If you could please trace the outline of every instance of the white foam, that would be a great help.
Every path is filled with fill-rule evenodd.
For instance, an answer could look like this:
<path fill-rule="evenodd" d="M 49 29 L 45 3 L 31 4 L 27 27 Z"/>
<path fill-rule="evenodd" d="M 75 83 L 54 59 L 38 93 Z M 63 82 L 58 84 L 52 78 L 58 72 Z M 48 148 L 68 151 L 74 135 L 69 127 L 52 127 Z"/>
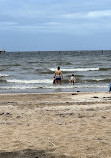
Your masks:
<path fill-rule="evenodd" d="M 30 89 L 42 89 L 40 88 L 45 89 L 73 89 L 78 88 L 76 89 L 82 88 L 86 88 L 90 89 L 91 88 L 96 88 L 94 89 L 99 88 L 105 88 L 105 89 L 109 87 L 105 85 L 104 86 L 102 85 L 72 85 L 68 84 L 70 85 L 65 86 L 67 85 L 59 85 L 55 86 L 57 85 L 53 86 L 55 85 L 47 86 L 48 85 L 41 86 L 37 85 L 39 86 L 30 86 L 26 85 L 28 86 L 23 85 L 21 86 L 22 85 L 18 86 L 20 85 L 14 86 L 8 86 L 0 87 L 1 90 L 18 89 L 23 89 L 21 90 Z"/>
<path fill-rule="evenodd" d="M 71 72 L 76 71 L 98 71 L 99 69 L 99 67 L 95 68 L 79 68 L 69 69 L 71 68 L 67 69 L 61 69 L 61 71 Z M 55 71 L 57 69 L 53 68 L 49 68 L 50 71 Z"/>
<path fill-rule="evenodd" d="M 66 89 L 79 88 L 96 88 L 94 89 L 99 88 L 106 88 L 109 86 L 105 85 L 77 85 L 70 84 L 66 85 L 59 85 L 55 86 L 57 85 L 45 86 L 42 88 L 51 89 Z"/>
<path fill-rule="evenodd" d="M 8 77 L 10 75 L 6 74 L 0 74 L 0 77 Z"/>
<path fill-rule="evenodd" d="M 15 89 L 23 89 L 21 90 L 28 89 L 36 89 L 36 87 L 23 86 L 14 86 L 10 87 L 6 86 L 7 87 L 0 87 L 0 89 L 4 90 Z"/>
<path fill-rule="evenodd" d="M 14 79 L 10 80 L 7 80 L 7 82 L 15 83 L 19 83 L 30 84 L 43 83 L 52 83 L 52 80 L 51 79 L 37 80 L 19 80 Z"/>
<path fill-rule="evenodd" d="M 76 88 L 106 88 L 108 86 L 106 85 L 80 85 L 76 86 Z"/>

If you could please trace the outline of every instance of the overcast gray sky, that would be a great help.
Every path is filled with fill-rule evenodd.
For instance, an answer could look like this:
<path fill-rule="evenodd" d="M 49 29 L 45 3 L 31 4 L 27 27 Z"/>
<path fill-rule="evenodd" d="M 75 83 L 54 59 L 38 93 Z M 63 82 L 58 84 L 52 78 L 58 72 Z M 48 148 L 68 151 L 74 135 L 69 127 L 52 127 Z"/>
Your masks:
<path fill-rule="evenodd" d="M 34 51 L 49 50 L 47 51 L 56 50 L 82 50 L 111 49 L 111 0 L 0 0 L 0 49 L 5 49 L 8 51 Z"/>

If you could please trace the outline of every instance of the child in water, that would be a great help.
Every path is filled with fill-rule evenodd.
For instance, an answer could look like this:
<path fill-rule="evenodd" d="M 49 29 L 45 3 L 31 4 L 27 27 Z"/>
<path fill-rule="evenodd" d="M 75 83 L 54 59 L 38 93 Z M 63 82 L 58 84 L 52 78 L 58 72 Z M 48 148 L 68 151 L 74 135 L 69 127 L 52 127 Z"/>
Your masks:
<path fill-rule="evenodd" d="M 56 84 L 56 77 L 54 75 L 53 80 L 53 84 Z"/>
<path fill-rule="evenodd" d="M 73 83 L 73 86 L 76 80 L 74 76 L 74 75 L 73 73 L 70 77 L 70 83 Z"/>

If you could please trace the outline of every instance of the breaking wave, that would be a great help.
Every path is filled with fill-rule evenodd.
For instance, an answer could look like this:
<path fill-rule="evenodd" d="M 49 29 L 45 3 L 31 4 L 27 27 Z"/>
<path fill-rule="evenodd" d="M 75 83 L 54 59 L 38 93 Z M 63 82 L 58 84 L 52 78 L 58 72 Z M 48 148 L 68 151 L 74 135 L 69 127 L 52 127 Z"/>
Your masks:
<path fill-rule="evenodd" d="M 10 75 L 6 74 L 0 74 L 0 77 L 8 77 Z"/>
<path fill-rule="evenodd" d="M 108 78 L 104 79 L 90 79 L 85 81 L 90 82 L 99 82 L 110 83 L 111 81 L 111 79 L 110 78 L 106 79 Z"/>
<path fill-rule="evenodd" d="M 80 71 L 98 71 L 99 69 L 99 67 L 95 68 L 81 68 L 67 69 L 61 69 L 61 71 L 67 72 Z M 53 68 L 49 68 L 50 71 L 55 71 L 57 69 Z"/>
<path fill-rule="evenodd" d="M 19 83 L 30 84 L 34 84 L 39 83 L 37 84 L 42 83 L 52 83 L 52 80 L 51 79 L 37 80 L 21 80 L 13 79 L 11 80 L 7 80 L 7 82 L 14 83 Z"/>
<path fill-rule="evenodd" d="M 15 89 L 18 90 L 16 89 L 20 90 L 21 88 L 21 90 L 30 89 L 75 89 L 86 88 L 90 89 L 88 88 L 106 88 L 109 86 L 105 85 L 75 85 L 73 86 L 72 84 L 68 84 L 66 87 L 65 85 L 59 86 L 60 85 L 56 86 L 53 85 L 49 86 L 45 86 L 47 85 L 41 86 L 6 86 L 0 87 L 1 90 L 6 90 Z"/>

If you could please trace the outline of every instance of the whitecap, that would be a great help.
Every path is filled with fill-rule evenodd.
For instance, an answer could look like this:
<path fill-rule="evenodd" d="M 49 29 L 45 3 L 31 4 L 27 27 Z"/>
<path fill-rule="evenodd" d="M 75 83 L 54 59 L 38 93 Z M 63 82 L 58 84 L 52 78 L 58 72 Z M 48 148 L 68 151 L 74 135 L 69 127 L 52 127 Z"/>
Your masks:
<path fill-rule="evenodd" d="M 7 80 L 7 82 L 14 83 L 19 83 L 30 84 L 43 83 L 52 83 L 52 80 L 50 79 L 38 80 L 40 79 L 36 80 L 21 80 L 13 79 L 11 80 Z"/>
<path fill-rule="evenodd" d="M 0 77 L 8 77 L 10 75 L 6 74 L 0 74 Z"/>
<path fill-rule="evenodd" d="M 71 68 L 67 69 L 61 69 L 61 71 L 69 72 L 78 71 L 98 71 L 99 69 L 99 67 L 95 68 L 79 68 L 69 69 Z M 57 69 L 53 68 L 49 68 L 50 71 L 55 71 Z"/>

